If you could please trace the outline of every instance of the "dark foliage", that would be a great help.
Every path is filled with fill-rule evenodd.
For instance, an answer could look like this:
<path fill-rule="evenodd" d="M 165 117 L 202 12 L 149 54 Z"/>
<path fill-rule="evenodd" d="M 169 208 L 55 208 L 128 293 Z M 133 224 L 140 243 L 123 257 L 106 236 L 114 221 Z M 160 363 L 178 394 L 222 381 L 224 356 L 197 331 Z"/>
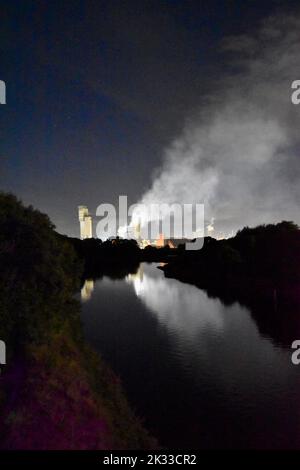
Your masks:
<path fill-rule="evenodd" d="M 292 222 L 283 222 L 276 224 L 264 225 L 253 228 L 245 228 L 238 232 L 236 236 L 230 239 L 218 241 L 209 237 L 205 238 L 203 249 L 196 251 L 185 251 L 163 268 L 166 275 L 197 284 L 202 287 L 206 287 L 212 292 L 222 294 L 230 299 L 239 295 L 250 297 L 256 294 L 261 297 L 271 298 L 280 294 L 284 294 L 285 298 L 293 299 L 300 281 L 300 229 Z"/>
<path fill-rule="evenodd" d="M 0 385 L 0 432 L 2 449 L 87 449 L 144 448 L 155 447 L 156 443 L 143 428 L 129 407 L 118 379 L 105 364 L 84 342 L 80 320 L 80 306 L 73 296 L 80 285 L 84 264 L 76 252 L 76 242 L 57 234 L 48 217 L 31 207 L 24 207 L 16 197 L 10 194 L 0 193 L 0 338 L 7 343 L 7 361 Z M 92 241 L 80 245 L 92 258 L 97 241 Z"/>
<path fill-rule="evenodd" d="M 24 341 L 41 340 L 49 322 L 59 321 L 61 306 L 72 303 L 72 296 L 79 284 L 82 265 L 70 244 L 58 238 L 48 217 L 31 207 L 24 207 L 16 197 L 10 194 L 0 193 L 0 271 L 1 319 L 0 334 L 3 339 L 7 339 L 12 331 L 15 340 L 19 346 Z M 65 308 L 66 313 L 71 309 Z"/>

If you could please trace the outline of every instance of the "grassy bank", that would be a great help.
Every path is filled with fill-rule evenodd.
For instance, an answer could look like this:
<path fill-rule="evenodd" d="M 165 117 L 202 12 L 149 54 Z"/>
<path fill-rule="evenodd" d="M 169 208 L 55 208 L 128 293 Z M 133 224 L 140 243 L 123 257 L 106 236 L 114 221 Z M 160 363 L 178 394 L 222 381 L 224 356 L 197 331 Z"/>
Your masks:
<path fill-rule="evenodd" d="M 0 338 L 7 343 L 7 364 L 3 369 L 0 381 L 1 431 L 1 449 L 126 449 L 153 448 L 157 444 L 147 433 L 129 406 L 119 380 L 101 358 L 85 344 L 80 323 L 80 304 L 73 299 L 75 290 L 79 287 L 83 266 L 68 241 L 58 237 L 48 217 L 30 207 L 25 207 L 14 196 L 0 193 Z"/>

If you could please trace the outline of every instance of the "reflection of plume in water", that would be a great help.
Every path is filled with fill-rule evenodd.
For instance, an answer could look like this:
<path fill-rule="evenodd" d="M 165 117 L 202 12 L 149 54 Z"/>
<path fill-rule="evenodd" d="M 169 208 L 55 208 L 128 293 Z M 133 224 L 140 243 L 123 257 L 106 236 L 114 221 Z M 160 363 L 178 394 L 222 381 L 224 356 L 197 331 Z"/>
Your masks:
<path fill-rule="evenodd" d="M 94 282 L 92 279 L 89 279 L 85 280 L 84 284 L 81 290 L 81 297 L 82 301 L 86 301 L 90 299 L 93 291 L 94 289 Z"/>
<path fill-rule="evenodd" d="M 126 278 L 127 283 L 128 282 L 133 283 L 135 290 L 136 295 L 139 297 L 142 292 L 143 288 L 143 276 L 144 272 L 143 265 L 140 265 L 139 269 L 138 269 L 137 273 L 133 274 L 129 274 Z"/>
<path fill-rule="evenodd" d="M 226 390 L 233 386 L 240 390 L 242 395 L 252 390 L 253 383 L 257 381 L 257 376 L 264 376 L 267 367 L 275 360 L 280 362 L 288 375 L 288 368 L 284 366 L 290 362 L 280 351 L 273 347 L 272 342 L 267 338 L 261 338 L 258 329 L 247 308 L 242 307 L 238 302 L 226 307 L 219 299 L 208 297 L 206 293 L 194 286 L 171 279 L 164 278 L 162 272 L 152 266 L 144 265 L 144 269 L 139 271 L 136 275 L 127 277 L 127 281 L 133 284 L 136 294 L 143 302 L 148 309 L 155 314 L 161 324 L 165 326 L 176 353 L 186 371 L 192 375 L 201 373 L 202 378 L 205 373 L 209 384 L 211 382 L 214 389 L 217 375 L 218 381 L 226 383 Z M 273 369 L 270 378 L 275 383 L 282 381 L 282 371 Z M 211 365 L 211 371 L 218 369 L 218 374 L 210 374 L 210 370 L 206 366 L 208 361 Z M 267 385 L 261 380 L 256 386 L 263 389 Z M 243 380 L 240 384 L 240 376 L 243 375 Z M 224 383 L 221 390 L 224 391 Z"/>
<path fill-rule="evenodd" d="M 145 304 L 149 309 L 157 314 L 161 322 L 165 324 L 169 329 L 177 331 L 181 334 L 190 337 L 196 335 L 198 330 L 203 328 L 207 325 L 217 329 L 222 329 L 223 321 L 221 313 L 222 305 L 218 300 L 214 302 L 214 310 L 212 311 L 211 301 L 204 292 L 193 286 L 179 283 L 180 282 L 162 277 L 161 273 L 156 277 L 154 273 L 149 274 L 140 268 L 137 274 L 128 276 L 127 281 L 132 282 L 137 296 L 142 299 Z"/>

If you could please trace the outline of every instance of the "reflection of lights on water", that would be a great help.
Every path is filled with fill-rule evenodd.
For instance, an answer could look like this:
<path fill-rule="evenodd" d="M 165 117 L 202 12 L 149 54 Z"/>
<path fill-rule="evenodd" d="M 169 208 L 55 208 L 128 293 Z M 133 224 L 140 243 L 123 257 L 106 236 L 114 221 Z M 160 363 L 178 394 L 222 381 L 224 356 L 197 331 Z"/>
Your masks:
<path fill-rule="evenodd" d="M 136 295 L 149 311 L 154 314 L 158 321 L 167 330 L 169 343 L 174 355 L 182 364 L 185 371 L 193 377 L 198 375 L 203 379 L 203 373 L 212 378 L 213 382 L 227 380 L 231 384 L 233 379 L 239 381 L 239 375 L 235 366 L 237 357 L 245 358 L 245 346 L 250 357 L 248 364 L 252 361 L 258 362 L 269 349 L 268 343 L 263 343 L 259 351 L 253 349 L 253 341 L 257 338 L 258 332 L 249 315 L 249 311 L 237 303 L 227 307 L 218 299 L 212 299 L 202 290 L 194 286 L 182 283 L 174 279 L 166 278 L 160 270 L 153 266 L 143 265 L 143 270 L 134 275 L 128 276 L 127 281 L 131 283 Z M 217 369 L 217 380 L 214 375 L 210 376 L 210 368 L 206 368 L 209 363 L 214 364 Z M 250 378 L 246 380 L 246 388 L 251 383 L 251 374 L 248 374 Z M 226 371 L 226 378 L 220 371 L 223 366 Z M 226 354 L 222 357 L 222 348 L 226 349 Z"/>
<path fill-rule="evenodd" d="M 223 308 L 220 301 L 211 301 L 204 292 L 193 286 L 181 283 L 175 280 L 167 279 L 155 268 L 148 269 L 147 265 L 144 270 L 142 265 L 136 274 L 131 274 L 126 277 L 126 281 L 132 284 L 134 289 L 135 293 L 151 311 L 155 313 L 160 320 L 171 329 L 176 331 L 181 335 L 186 335 L 191 338 L 200 330 L 208 326 L 221 331 L 223 327 Z"/>
<path fill-rule="evenodd" d="M 142 292 L 144 287 L 143 283 L 143 279 L 144 275 L 142 266 L 140 266 L 136 274 L 130 274 L 126 276 L 126 282 L 131 283 L 133 284 L 135 291 L 135 292 L 138 297 L 140 296 Z"/>
<path fill-rule="evenodd" d="M 90 299 L 93 291 L 94 289 L 94 282 L 92 279 L 89 279 L 85 280 L 84 284 L 81 290 L 81 297 L 82 301 L 86 301 Z"/>

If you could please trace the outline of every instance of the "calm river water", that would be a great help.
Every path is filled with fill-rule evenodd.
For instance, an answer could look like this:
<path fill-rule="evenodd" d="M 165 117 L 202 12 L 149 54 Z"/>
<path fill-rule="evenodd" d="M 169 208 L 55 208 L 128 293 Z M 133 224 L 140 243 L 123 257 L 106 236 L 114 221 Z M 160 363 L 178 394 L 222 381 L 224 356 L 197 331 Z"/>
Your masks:
<path fill-rule="evenodd" d="M 86 338 L 101 354 L 121 378 L 131 406 L 144 421 L 145 425 L 165 448 L 300 448 L 300 367 L 291 363 L 291 349 L 276 345 L 272 339 L 260 332 L 249 310 L 238 303 L 226 306 L 218 299 L 208 297 L 205 291 L 172 279 L 166 279 L 156 264 L 142 263 L 137 274 L 118 280 L 107 278 L 86 282 L 82 290 L 82 317 Z"/>

